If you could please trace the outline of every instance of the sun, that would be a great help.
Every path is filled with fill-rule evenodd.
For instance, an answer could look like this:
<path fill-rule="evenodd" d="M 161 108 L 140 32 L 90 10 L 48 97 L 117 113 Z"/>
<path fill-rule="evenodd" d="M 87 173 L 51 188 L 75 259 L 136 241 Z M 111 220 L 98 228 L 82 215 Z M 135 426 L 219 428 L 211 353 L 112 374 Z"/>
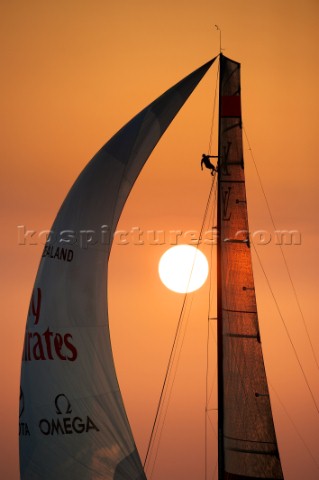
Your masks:
<path fill-rule="evenodd" d="M 178 293 L 187 293 L 192 292 L 200 288 L 205 282 L 207 278 L 209 269 L 207 260 L 205 255 L 195 247 L 188 245 L 177 245 L 167 250 L 160 259 L 158 268 L 161 281 L 168 289 Z"/>

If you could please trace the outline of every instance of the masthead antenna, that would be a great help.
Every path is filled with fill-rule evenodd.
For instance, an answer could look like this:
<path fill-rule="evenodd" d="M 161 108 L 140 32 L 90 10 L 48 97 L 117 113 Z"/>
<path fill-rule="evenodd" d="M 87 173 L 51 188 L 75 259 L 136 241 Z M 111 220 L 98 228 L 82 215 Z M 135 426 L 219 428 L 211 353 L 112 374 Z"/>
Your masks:
<path fill-rule="evenodd" d="M 216 29 L 219 31 L 219 39 L 220 43 L 219 41 L 220 45 L 220 54 L 222 50 L 221 41 L 221 30 L 218 25 L 215 24 Z"/>

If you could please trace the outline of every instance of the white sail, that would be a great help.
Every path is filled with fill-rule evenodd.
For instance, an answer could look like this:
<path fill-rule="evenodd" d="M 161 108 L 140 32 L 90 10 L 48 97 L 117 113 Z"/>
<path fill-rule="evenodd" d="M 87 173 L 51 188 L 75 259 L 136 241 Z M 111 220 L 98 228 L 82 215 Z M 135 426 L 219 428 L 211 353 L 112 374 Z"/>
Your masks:
<path fill-rule="evenodd" d="M 145 477 L 126 415 L 117 381 L 110 342 L 106 294 L 107 266 L 112 237 L 127 197 L 142 167 L 158 141 L 176 114 L 213 62 L 212 60 L 181 81 L 136 116 L 125 126 L 100 150 L 83 171 L 68 194 L 53 225 L 51 237 L 44 249 L 33 291 L 27 322 L 21 375 L 20 412 L 20 468 L 22 480 L 59 480 L 68 479 L 95 480 L 100 479 L 141 480 Z"/>

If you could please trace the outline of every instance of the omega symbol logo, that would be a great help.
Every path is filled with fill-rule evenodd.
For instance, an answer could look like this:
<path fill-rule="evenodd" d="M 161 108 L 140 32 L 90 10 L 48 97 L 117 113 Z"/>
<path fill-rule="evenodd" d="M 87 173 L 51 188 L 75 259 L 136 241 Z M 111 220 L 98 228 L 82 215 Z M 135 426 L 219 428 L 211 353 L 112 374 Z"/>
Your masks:
<path fill-rule="evenodd" d="M 85 413 L 74 413 L 69 398 L 64 393 L 60 393 L 54 398 L 55 412 L 55 416 L 48 415 L 40 420 L 38 425 L 41 433 L 46 436 L 75 435 L 88 434 L 100 431 L 93 419 Z"/>
<path fill-rule="evenodd" d="M 70 402 L 64 393 L 57 395 L 55 399 L 56 413 L 59 414 L 68 414 L 72 413 L 72 410 Z"/>

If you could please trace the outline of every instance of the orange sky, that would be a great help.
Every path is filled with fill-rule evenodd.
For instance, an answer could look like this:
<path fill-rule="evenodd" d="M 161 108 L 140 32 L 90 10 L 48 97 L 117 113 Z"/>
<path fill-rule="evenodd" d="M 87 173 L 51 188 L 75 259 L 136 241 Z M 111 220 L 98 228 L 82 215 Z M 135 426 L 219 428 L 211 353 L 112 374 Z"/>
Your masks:
<path fill-rule="evenodd" d="M 291 1 L 180 0 L 155 2 L 143 0 L 118 2 L 92 1 L 23 1 L 1 2 L 0 10 L 2 119 L 1 131 L 1 207 L 3 220 L 1 261 L 3 317 L 1 327 L 1 445 L 0 478 L 18 480 L 18 394 L 21 356 L 27 309 L 42 248 L 39 232 L 50 227 L 61 203 L 77 175 L 102 144 L 137 112 L 184 76 L 219 52 L 219 39 L 214 23 L 222 27 L 224 54 L 242 63 L 243 120 L 278 229 L 299 230 L 302 245 L 286 246 L 284 250 L 314 346 L 319 351 L 319 334 L 316 299 L 318 280 L 318 204 L 317 181 L 319 171 L 316 157 L 319 68 L 317 27 L 319 7 L 317 0 Z M 183 297 L 167 290 L 158 280 L 157 263 L 167 245 L 130 245 L 113 248 L 109 283 L 111 330 L 119 380 L 138 447 L 143 458 L 172 338 Z M 199 168 L 200 155 L 208 149 L 216 71 L 213 66 L 158 145 L 135 186 L 125 209 L 119 228 L 175 230 L 199 229 L 210 185 L 210 176 Z M 314 480 L 318 477 L 319 451 L 318 442 L 319 420 L 282 324 L 256 261 L 257 295 L 265 359 L 279 444 L 286 480 Z M 207 285 L 194 299 L 174 391 L 153 478 L 199 478 L 203 471 L 203 382 L 205 371 L 205 346 Z M 276 246 L 272 243 L 258 250 L 266 268 L 288 328 L 318 403 L 319 399 L 318 371 L 310 354 L 302 322 Z M 248 148 L 245 152 L 250 230 L 274 230 L 268 218 Z M 35 245 L 19 245 L 18 226 L 35 231 Z M 305 447 L 286 413 L 291 417 L 311 453 Z M 215 461 L 215 444 L 212 440 L 212 466 Z"/>

